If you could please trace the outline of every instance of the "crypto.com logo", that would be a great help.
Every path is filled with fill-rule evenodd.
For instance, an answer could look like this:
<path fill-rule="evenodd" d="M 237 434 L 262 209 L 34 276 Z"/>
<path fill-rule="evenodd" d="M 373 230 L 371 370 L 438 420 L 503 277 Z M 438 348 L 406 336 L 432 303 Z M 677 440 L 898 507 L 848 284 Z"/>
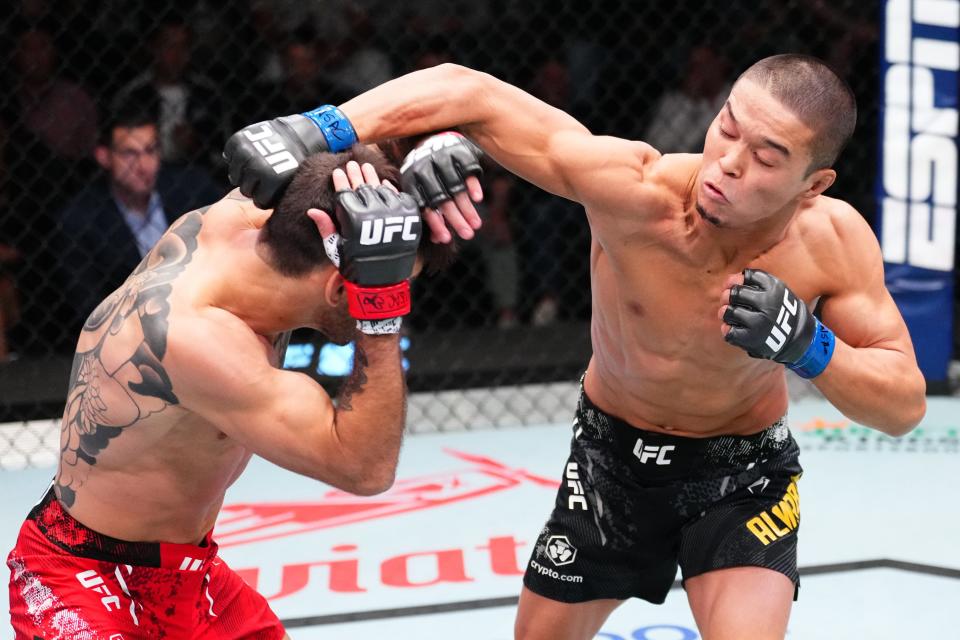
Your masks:
<path fill-rule="evenodd" d="M 563 566 L 571 564 L 576 560 L 577 550 L 565 535 L 555 535 L 548 538 L 546 545 L 546 553 L 548 557 L 555 566 Z"/>

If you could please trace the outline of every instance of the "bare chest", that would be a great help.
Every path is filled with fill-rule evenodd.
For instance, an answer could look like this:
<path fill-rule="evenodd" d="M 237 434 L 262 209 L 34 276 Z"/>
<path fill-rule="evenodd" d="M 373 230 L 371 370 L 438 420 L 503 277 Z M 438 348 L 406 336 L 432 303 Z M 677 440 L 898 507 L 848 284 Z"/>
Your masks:
<path fill-rule="evenodd" d="M 721 372 L 738 362 L 746 362 L 747 356 L 724 341 L 721 316 L 730 279 L 747 268 L 764 270 L 778 277 L 812 308 L 820 289 L 815 271 L 803 266 L 802 249 L 789 241 L 767 251 L 730 262 L 692 253 L 692 247 L 677 241 L 672 243 L 652 244 L 609 252 L 596 242 L 593 247 L 592 276 L 595 343 L 602 340 L 601 350 L 622 361 L 622 367 L 629 369 L 631 360 L 636 360 L 647 371 L 662 365 L 668 372 L 681 369 L 687 364 L 715 363 Z"/>

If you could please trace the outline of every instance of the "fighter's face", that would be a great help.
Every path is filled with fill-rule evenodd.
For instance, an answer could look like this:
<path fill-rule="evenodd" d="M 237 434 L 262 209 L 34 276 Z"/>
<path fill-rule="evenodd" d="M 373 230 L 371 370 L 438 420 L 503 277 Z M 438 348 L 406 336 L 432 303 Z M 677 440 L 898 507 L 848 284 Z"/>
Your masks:
<path fill-rule="evenodd" d="M 809 196 L 811 188 L 820 176 L 818 172 L 808 175 L 811 157 L 809 149 L 815 133 L 763 88 L 746 79 L 735 84 L 726 103 L 710 126 L 705 139 L 702 169 L 695 189 L 699 212 L 710 222 L 720 227 L 743 228 L 791 209 L 802 197 Z"/>
<path fill-rule="evenodd" d="M 103 158 L 104 168 L 107 169 L 116 188 L 140 197 L 149 196 L 155 186 L 160 163 L 159 143 L 156 125 L 151 124 L 137 127 L 116 127 L 113 132 L 111 144 Z"/>

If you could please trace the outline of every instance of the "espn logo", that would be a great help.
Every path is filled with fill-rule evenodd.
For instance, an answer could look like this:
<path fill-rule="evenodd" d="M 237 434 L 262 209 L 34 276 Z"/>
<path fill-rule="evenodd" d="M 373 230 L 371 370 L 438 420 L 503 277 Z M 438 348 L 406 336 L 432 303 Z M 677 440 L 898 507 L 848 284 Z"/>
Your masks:
<path fill-rule="evenodd" d="M 269 122 L 264 122 L 249 128 L 243 130 L 244 136 L 253 143 L 254 147 L 272 168 L 277 175 L 296 168 L 300 165 L 295 157 L 286 149 L 279 138 L 269 139 L 276 134 Z"/>
<path fill-rule="evenodd" d="M 638 438 L 634 448 L 633 453 L 640 461 L 641 463 L 646 464 L 649 460 L 653 459 L 657 465 L 668 465 L 672 462 L 666 457 L 668 453 L 676 448 L 675 445 L 667 445 L 663 446 L 649 445 L 644 446 L 642 438 Z"/>
<path fill-rule="evenodd" d="M 413 225 L 419 223 L 419 216 L 392 216 L 386 218 L 364 219 L 361 224 L 360 245 L 366 245 L 383 244 L 391 242 L 394 236 L 399 232 L 401 240 L 412 241 L 417 239 L 417 235 L 412 231 Z"/>
<path fill-rule="evenodd" d="M 766 345 L 771 349 L 773 354 L 778 353 L 786 342 L 792 331 L 791 319 L 797 315 L 798 304 L 797 300 L 790 300 L 789 290 L 785 290 L 783 303 L 778 314 L 777 320 L 765 342 Z"/>

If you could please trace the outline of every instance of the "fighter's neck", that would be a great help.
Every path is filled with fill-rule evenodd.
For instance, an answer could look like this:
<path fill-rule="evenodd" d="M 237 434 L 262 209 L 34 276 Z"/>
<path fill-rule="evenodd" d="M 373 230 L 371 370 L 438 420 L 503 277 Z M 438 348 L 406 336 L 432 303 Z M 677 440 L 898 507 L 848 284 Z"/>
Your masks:
<path fill-rule="evenodd" d="M 716 255 L 720 261 L 727 265 L 749 262 L 774 247 L 786 238 L 791 225 L 802 208 L 800 204 L 794 203 L 775 213 L 745 227 L 718 226 L 707 219 L 699 208 L 695 195 L 699 186 L 699 169 L 692 174 L 686 188 L 684 200 L 685 218 L 694 231 L 691 235 L 698 247 L 698 252 Z"/>
<path fill-rule="evenodd" d="M 237 244 L 231 243 L 218 249 L 215 260 L 231 266 L 220 270 L 208 289 L 208 301 L 210 305 L 226 310 L 246 323 L 256 333 L 266 336 L 274 335 L 289 330 L 315 324 L 319 307 L 322 303 L 319 279 L 312 276 L 296 278 L 283 275 L 270 266 L 263 251 L 255 245 L 256 231 L 251 230 L 243 233 L 250 236 Z"/>

